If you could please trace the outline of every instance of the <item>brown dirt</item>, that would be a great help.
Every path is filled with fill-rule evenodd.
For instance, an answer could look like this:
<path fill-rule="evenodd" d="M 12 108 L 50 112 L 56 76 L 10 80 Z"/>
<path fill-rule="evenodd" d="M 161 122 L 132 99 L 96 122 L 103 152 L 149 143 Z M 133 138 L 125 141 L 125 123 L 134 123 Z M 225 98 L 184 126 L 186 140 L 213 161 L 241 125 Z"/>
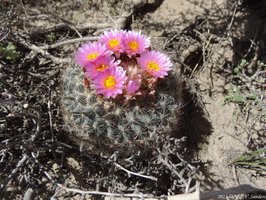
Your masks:
<path fill-rule="evenodd" d="M 206 162 L 207 169 L 211 175 L 211 183 L 203 177 L 201 184 L 204 190 L 211 190 L 219 188 L 228 188 L 242 184 L 250 184 L 256 187 L 266 188 L 266 178 L 260 178 L 252 177 L 252 172 L 244 170 L 239 170 L 232 166 L 227 165 L 248 150 L 247 144 L 249 135 L 245 134 L 236 135 L 236 126 L 234 116 L 234 112 L 236 108 L 234 104 L 228 104 L 224 105 L 225 96 L 230 88 L 230 83 L 228 83 L 228 79 L 218 72 L 223 66 L 224 62 L 233 62 L 233 51 L 228 41 L 223 41 L 217 44 L 210 44 L 208 49 L 214 52 L 206 63 L 204 63 L 202 69 L 194 78 L 199 85 L 199 89 L 202 100 L 208 114 L 213 130 L 207 139 L 205 144 L 200 145 L 200 150 L 197 154 L 198 158 Z M 213 13 L 223 10 L 229 15 L 230 11 L 226 11 L 227 6 L 227 1 L 223 0 L 215 1 L 199 1 L 165 0 L 159 8 L 155 12 L 147 14 L 139 23 L 133 24 L 133 27 L 140 28 L 157 39 L 164 36 L 165 28 L 157 25 L 162 25 L 173 24 L 173 28 L 184 29 L 190 25 L 193 20 L 200 16 L 211 21 L 214 19 L 217 25 L 225 23 L 223 18 L 218 19 Z M 246 14 L 240 14 L 235 17 L 244 19 L 238 21 L 233 32 L 234 36 L 239 38 L 255 36 L 252 28 L 248 35 L 244 35 L 244 29 L 247 18 Z M 215 28 L 223 30 L 222 25 Z M 147 25 L 143 25 L 142 21 L 147 22 Z"/>

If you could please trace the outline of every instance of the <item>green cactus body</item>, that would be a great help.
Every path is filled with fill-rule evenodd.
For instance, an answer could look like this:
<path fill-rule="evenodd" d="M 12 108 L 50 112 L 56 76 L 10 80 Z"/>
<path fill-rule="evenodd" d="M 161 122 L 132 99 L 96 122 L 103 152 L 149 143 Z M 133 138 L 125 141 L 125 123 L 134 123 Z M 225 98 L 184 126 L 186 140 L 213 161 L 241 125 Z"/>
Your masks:
<path fill-rule="evenodd" d="M 176 129 L 182 104 L 180 96 L 180 89 L 181 84 L 176 75 L 172 73 L 158 84 L 155 94 L 151 97 L 140 98 L 136 100 L 132 100 L 126 103 L 121 103 L 114 100 L 107 100 L 98 95 L 92 90 L 84 85 L 84 74 L 81 67 L 73 65 L 66 68 L 63 77 L 63 90 L 62 105 L 64 113 L 64 118 L 69 129 L 76 141 L 82 141 L 88 145 L 90 149 L 97 148 L 104 148 L 117 150 L 117 147 L 123 147 L 138 143 L 139 144 L 146 144 L 150 141 L 154 140 L 159 134 L 172 134 Z"/>

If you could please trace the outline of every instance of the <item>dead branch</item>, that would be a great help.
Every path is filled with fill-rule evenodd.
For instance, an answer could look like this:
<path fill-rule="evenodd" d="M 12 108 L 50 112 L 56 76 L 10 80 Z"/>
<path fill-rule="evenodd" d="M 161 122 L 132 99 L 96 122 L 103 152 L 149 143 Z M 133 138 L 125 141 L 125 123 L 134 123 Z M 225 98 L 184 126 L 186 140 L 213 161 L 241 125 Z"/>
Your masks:
<path fill-rule="evenodd" d="M 157 181 L 157 178 L 152 176 L 143 175 L 135 172 L 130 171 L 126 169 L 117 163 L 114 163 L 115 166 L 122 170 L 123 170 L 129 174 L 127 175 L 132 175 L 137 176 L 148 179 L 155 181 Z"/>
<path fill-rule="evenodd" d="M 41 132 L 42 115 L 40 111 L 37 109 L 27 104 L 25 104 L 23 105 L 24 109 L 26 109 L 31 112 L 33 111 L 34 112 L 37 114 L 36 129 L 34 134 L 32 134 L 31 138 L 31 142 L 34 142 Z M 31 115 L 30 115 L 31 117 L 33 116 Z M 35 120 L 34 117 L 33 120 Z"/>
<path fill-rule="evenodd" d="M 115 22 L 115 24 L 110 23 L 90 23 L 78 25 L 75 26 L 76 29 L 80 31 L 85 31 L 89 29 L 104 29 L 113 27 L 115 25 L 118 27 L 116 28 L 123 28 L 124 24 L 124 21 L 128 16 L 132 15 L 126 12 L 125 11 Z M 31 35 L 42 34 L 46 34 L 52 32 L 58 32 L 64 30 L 73 30 L 72 25 L 68 23 L 64 22 L 47 28 L 43 30 L 36 30 L 31 33 Z"/>
<path fill-rule="evenodd" d="M 29 44 L 26 40 L 21 37 L 18 36 L 17 38 L 19 43 L 26 47 L 27 48 L 31 50 L 36 54 L 40 54 L 45 57 L 50 59 L 51 60 L 55 63 L 59 64 L 68 63 L 70 62 L 70 59 L 64 58 L 64 59 L 56 57 L 52 55 L 46 51 L 37 46 L 33 44 Z"/>
<path fill-rule="evenodd" d="M 89 36 L 91 37 L 82 37 L 79 33 L 79 31 L 84 31 L 90 29 L 108 29 L 113 28 L 120 29 L 124 29 L 129 19 L 131 19 L 132 14 L 138 9 L 144 6 L 148 3 L 150 4 L 154 4 L 159 3 L 155 0 L 151 3 L 147 0 L 132 0 L 131 5 L 131 7 L 121 14 L 118 19 L 117 19 L 112 23 L 90 23 L 79 25 L 74 26 L 73 24 L 65 22 L 48 28 L 44 30 L 40 30 L 32 32 L 31 35 L 37 34 L 41 34 L 63 30 L 68 29 L 74 30 L 78 33 L 80 37 L 78 38 L 68 40 L 50 45 L 46 45 L 42 46 L 39 47 L 33 44 L 29 44 L 21 37 L 19 37 L 19 42 L 24 46 L 30 49 L 34 52 L 42 55 L 43 56 L 48 58 L 57 64 L 68 63 L 70 62 L 70 59 L 64 58 L 64 59 L 56 57 L 52 55 L 46 51 L 44 50 L 52 49 L 60 47 L 64 45 L 76 43 L 80 42 L 97 40 L 97 37 Z"/>
<path fill-rule="evenodd" d="M 73 29 L 77 32 L 80 37 L 60 42 L 50 45 L 46 45 L 38 47 L 40 49 L 46 50 L 48 49 L 52 49 L 60 47 L 64 45 L 77 43 L 80 42 L 93 41 L 98 39 L 98 37 L 94 36 L 82 37 L 79 31 L 85 31 L 89 29 L 94 29 L 99 30 L 115 28 L 116 29 L 123 29 L 126 27 L 128 20 L 130 20 L 134 12 L 147 4 L 151 5 L 158 4 L 159 0 L 131 0 L 129 8 L 123 8 L 127 11 L 124 11 L 116 20 L 112 20 L 112 23 L 109 22 L 105 23 L 89 23 L 77 25 L 74 26 L 74 25 L 68 22 L 64 22 L 47 28 L 43 30 L 38 30 L 31 33 L 31 35 L 38 34 L 43 34 L 51 32 L 55 32 L 63 30 L 73 30 Z M 37 48 L 33 46 L 35 50 Z M 40 50 L 37 51 L 41 52 Z"/>
<path fill-rule="evenodd" d="M 88 195 L 98 195 L 102 196 L 107 200 L 116 200 L 114 199 L 121 200 L 129 199 L 138 200 L 138 199 L 153 200 L 199 200 L 199 184 L 197 184 L 196 191 L 190 194 L 185 194 L 169 196 L 165 196 L 157 197 L 153 195 L 149 194 L 142 194 L 132 193 L 128 194 L 112 193 L 108 192 L 92 191 L 87 191 L 75 188 L 69 188 L 65 186 L 62 184 L 56 182 L 48 172 L 44 170 L 37 157 L 33 151 L 31 154 L 31 158 L 32 158 L 34 163 L 38 165 L 48 179 L 50 181 L 59 188 L 59 190 L 69 193 L 79 194 L 83 196 Z M 54 199 L 58 193 L 57 191 L 53 196 Z"/>
<path fill-rule="evenodd" d="M 84 24 L 74 25 L 70 22 L 66 22 L 64 19 L 64 22 L 47 28 L 43 30 L 36 30 L 31 33 L 31 35 L 40 34 L 45 34 L 51 32 L 55 32 L 65 30 L 73 30 L 73 27 L 74 28 L 80 31 L 85 31 L 89 29 L 106 29 L 111 28 L 124 29 L 127 23 L 127 21 L 131 19 L 133 13 L 137 10 L 146 5 L 154 5 L 158 4 L 161 0 L 130 0 L 127 4 L 129 5 L 125 6 L 124 4 L 123 8 L 124 12 L 115 20 L 114 19 L 113 23 L 108 22 L 100 23 L 88 23 Z"/>
<path fill-rule="evenodd" d="M 52 100 L 51 99 L 51 91 L 49 88 L 49 99 L 47 104 L 48 106 L 48 112 L 49 120 L 50 132 L 52 136 L 52 142 L 54 142 L 54 137 L 55 139 L 53 128 L 53 123 L 52 116 L 53 118 L 51 108 L 52 101 L 51 103 Z"/>
<path fill-rule="evenodd" d="M 232 36 L 232 26 L 235 20 L 236 15 L 238 6 L 237 5 L 237 1 L 234 5 L 234 8 L 230 23 L 229 24 L 227 30 L 228 30 L 227 32 L 227 36 L 229 40 L 231 46 L 233 47 Z"/>
<path fill-rule="evenodd" d="M 33 193 L 33 189 L 32 188 L 28 188 L 24 195 L 23 200 L 31 200 L 32 198 Z"/>
<path fill-rule="evenodd" d="M 39 46 L 39 48 L 44 50 L 57 48 L 65 45 L 79 43 L 79 42 L 94 41 L 98 39 L 98 37 L 96 36 L 92 36 L 88 37 L 85 37 L 72 39 L 60 42 L 50 45 Z"/>
<path fill-rule="evenodd" d="M 105 192 L 95 191 L 87 191 L 75 188 L 69 188 L 61 184 L 57 183 L 47 171 L 43 170 L 43 168 L 40 164 L 35 154 L 32 152 L 31 156 L 36 164 L 42 169 L 46 177 L 54 184 L 58 187 L 56 191 L 57 191 L 53 196 L 54 199 L 59 193 L 59 191 L 63 191 L 69 193 L 79 194 L 84 197 L 87 195 L 96 195 L 103 196 L 105 200 L 136 200 L 140 199 L 149 200 L 198 200 L 202 199 L 206 200 L 217 199 L 225 199 L 229 196 L 238 199 L 247 199 L 247 197 L 251 197 L 254 192 L 258 192 L 253 196 L 255 197 L 256 195 L 262 197 L 266 196 L 266 191 L 256 188 L 252 187 L 249 185 L 241 185 L 237 187 L 226 189 L 215 191 L 200 193 L 199 188 L 199 184 L 197 181 L 195 192 L 188 194 L 184 194 L 164 196 L 156 196 L 148 194 L 141 194 L 135 193 L 125 194 Z"/>
<path fill-rule="evenodd" d="M 4 189 L 9 182 L 16 176 L 19 171 L 19 170 L 25 163 L 28 159 L 28 155 L 26 154 L 23 155 L 23 156 L 18 162 L 16 166 L 12 171 L 11 173 L 0 186 L 0 189 Z"/>
<path fill-rule="evenodd" d="M 158 197 L 148 194 L 134 194 L 136 193 L 129 194 L 111 193 L 107 192 L 93 191 L 86 191 L 78 189 L 65 187 L 61 184 L 57 183 L 56 185 L 62 190 L 66 192 L 76 193 L 77 194 L 81 194 L 82 196 L 89 195 L 97 195 L 104 196 L 104 199 L 107 200 L 136 200 L 140 199 L 149 200 L 199 200 L 199 187 L 196 188 L 198 189 L 194 192 L 189 194 L 185 194 L 168 196 L 164 196 Z M 48 175 L 50 180 L 51 176 L 47 173 L 46 172 L 46 176 Z"/>
<path fill-rule="evenodd" d="M 111 22 L 105 23 L 89 23 L 77 25 L 74 28 L 82 32 L 83 31 L 85 31 L 89 29 L 106 29 L 111 28 L 124 29 L 126 25 L 127 20 L 131 18 L 133 11 L 134 10 L 130 11 L 127 11 L 123 13 L 119 16 L 117 20 L 114 21 L 114 23 L 109 23 Z M 42 34 L 46 34 L 52 32 L 58 32 L 64 30 L 69 30 L 69 31 L 73 30 L 72 24 L 64 22 L 47 28 L 43 30 L 37 30 L 33 31 L 30 35 Z"/>
<path fill-rule="evenodd" d="M 162 164 L 164 165 L 179 178 L 186 188 L 187 188 L 188 183 L 183 177 L 172 165 L 168 163 L 168 161 L 161 157 L 163 156 L 160 155 L 159 159 Z"/>

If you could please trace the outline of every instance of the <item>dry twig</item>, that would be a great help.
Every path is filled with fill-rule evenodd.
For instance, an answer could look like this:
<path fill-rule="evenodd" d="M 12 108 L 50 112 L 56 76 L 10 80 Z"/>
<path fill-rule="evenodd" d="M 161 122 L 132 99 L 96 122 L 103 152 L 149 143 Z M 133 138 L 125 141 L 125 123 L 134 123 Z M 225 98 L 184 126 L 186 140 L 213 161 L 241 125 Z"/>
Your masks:
<path fill-rule="evenodd" d="M 128 173 L 128 175 L 132 175 L 137 176 L 148 179 L 155 181 L 157 181 L 157 178 L 152 176 L 143 175 L 135 172 L 132 172 L 126 169 L 117 163 L 114 163 L 114 165 L 120 169 L 121 169 Z"/>
<path fill-rule="evenodd" d="M 160 156 L 160 160 L 163 165 L 164 165 L 179 178 L 186 188 L 187 188 L 188 182 L 189 181 L 186 181 L 183 177 L 172 165 L 168 163 L 168 161 L 164 159 Z"/>
<path fill-rule="evenodd" d="M 18 40 L 22 45 L 36 53 L 38 53 L 45 57 L 49 58 L 51 60 L 55 63 L 59 64 L 68 63 L 70 62 L 70 59 L 64 58 L 64 59 L 56 57 L 52 55 L 46 51 L 37 46 L 33 44 L 30 44 L 25 40 L 21 37 L 18 37 Z"/>
<path fill-rule="evenodd" d="M 167 200 L 199 200 L 199 184 L 197 184 L 196 190 L 194 193 L 188 194 L 177 195 L 169 196 L 165 196 L 157 197 L 153 195 L 147 194 L 138 194 L 134 193 L 128 194 L 112 193 L 108 192 L 92 191 L 86 191 L 74 188 L 69 188 L 61 184 L 56 182 L 47 171 L 44 170 L 44 173 L 47 178 L 61 190 L 62 190 L 69 193 L 79 194 L 83 196 L 88 195 L 98 195 L 102 196 L 107 200 L 112 200 L 116 199 L 118 200 L 133 199 L 137 199 L 158 200 L 162 199 Z M 32 157 L 35 163 L 38 164 L 41 169 L 42 169 L 42 167 L 39 162 L 35 154 L 32 151 Z M 53 196 L 54 199 L 59 192 L 57 189 L 57 191 Z"/>
<path fill-rule="evenodd" d="M 18 162 L 16 166 L 5 180 L 0 186 L 0 189 L 3 190 L 10 181 L 16 176 L 20 169 L 25 163 L 28 159 L 28 155 L 26 154 L 23 155 L 23 156 Z"/>
<path fill-rule="evenodd" d="M 96 36 L 92 36 L 88 37 L 76 38 L 60 42 L 50 45 L 39 46 L 39 48 L 44 50 L 57 48 L 65 45 L 79 43 L 79 42 L 94 41 L 98 39 L 98 37 Z"/>

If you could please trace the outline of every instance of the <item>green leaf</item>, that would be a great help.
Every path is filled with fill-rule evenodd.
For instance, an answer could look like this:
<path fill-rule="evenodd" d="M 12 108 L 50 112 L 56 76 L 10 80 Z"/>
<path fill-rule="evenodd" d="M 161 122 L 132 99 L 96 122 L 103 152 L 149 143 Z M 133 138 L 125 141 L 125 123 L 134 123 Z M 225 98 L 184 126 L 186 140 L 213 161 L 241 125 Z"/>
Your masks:
<path fill-rule="evenodd" d="M 265 159 L 266 148 L 262 148 L 264 149 L 261 149 L 245 153 L 230 163 L 229 165 L 236 165 L 249 168 L 254 168 L 258 169 L 266 170 L 266 157 Z"/>
<path fill-rule="evenodd" d="M 56 39 L 56 36 L 54 32 L 52 32 L 47 35 L 46 36 L 46 37 L 50 43 L 54 43 Z"/>
<path fill-rule="evenodd" d="M 246 59 L 242 59 L 236 68 L 235 67 L 233 71 L 235 72 L 233 73 L 239 74 L 244 67 L 248 65 L 248 61 Z"/>
<path fill-rule="evenodd" d="M 248 61 L 246 59 L 242 59 L 238 67 L 242 69 L 248 64 Z"/>
<path fill-rule="evenodd" d="M 4 55 L 4 57 L 8 60 L 15 60 L 19 55 L 19 54 L 16 50 L 16 48 L 12 42 L 9 42 L 7 46 L 5 47 L 0 46 L 0 53 Z"/>

